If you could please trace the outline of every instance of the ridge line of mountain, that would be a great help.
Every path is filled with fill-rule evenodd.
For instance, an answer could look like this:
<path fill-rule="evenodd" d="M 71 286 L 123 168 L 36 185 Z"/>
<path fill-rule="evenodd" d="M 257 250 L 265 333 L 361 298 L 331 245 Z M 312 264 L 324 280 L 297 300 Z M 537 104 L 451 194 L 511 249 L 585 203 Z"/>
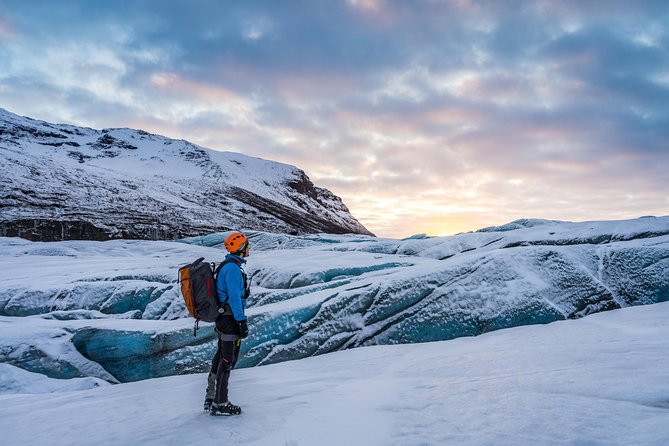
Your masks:
<path fill-rule="evenodd" d="M 299 235 L 317 233 L 373 235 L 350 212 L 341 199 L 328 190 L 314 185 L 304 171 L 294 166 L 231 152 L 221 152 L 201 147 L 184 140 L 177 140 L 139 130 L 116 128 L 98 130 L 65 124 L 55 124 L 19 116 L 0 108 L 0 160 L 4 173 L 0 181 L 0 236 L 17 236 L 36 241 L 50 241 L 80 239 L 100 240 L 117 239 L 174 239 L 236 229 L 242 229 Z"/>

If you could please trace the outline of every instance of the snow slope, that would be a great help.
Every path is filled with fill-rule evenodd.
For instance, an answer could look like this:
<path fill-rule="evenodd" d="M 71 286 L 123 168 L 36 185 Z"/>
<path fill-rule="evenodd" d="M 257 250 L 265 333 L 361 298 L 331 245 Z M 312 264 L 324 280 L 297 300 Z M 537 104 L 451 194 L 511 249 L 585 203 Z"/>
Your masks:
<path fill-rule="evenodd" d="M 33 120 L 0 109 L 0 163 L 3 173 L 0 179 L 0 235 L 19 236 L 33 240 L 101 239 L 120 238 L 171 239 L 233 229 L 249 229 L 300 234 L 321 232 L 370 234 L 350 213 L 339 197 L 325 189 L 314 186 L 304 172 L 293 166 L 246 156 L 238 153 L 213 151 L 182 140 L 175 140 L 139 130 L 123 129 L 96 130 Z"/>
<path fill-rule="evenodd" d="M 657 446 L 669 444 L 669 384 L 665 376 L 669 366 L 669 302 L 595 314 L 581 319 L 508 329 L 473 337 L 421 344 L 367 347 L 290 362 L 234 371 L 231 378 L 231 398 L 245 411 L 237 418 L 217 418 L 201 412 L 206 374 L 167 377 L 85 390 L 36 395 L 20 394 L 0 395 L 0 429 L 3 445 L 172 445 L 195 444 L 257 445 L 516 445 L 614 445 Z"/>

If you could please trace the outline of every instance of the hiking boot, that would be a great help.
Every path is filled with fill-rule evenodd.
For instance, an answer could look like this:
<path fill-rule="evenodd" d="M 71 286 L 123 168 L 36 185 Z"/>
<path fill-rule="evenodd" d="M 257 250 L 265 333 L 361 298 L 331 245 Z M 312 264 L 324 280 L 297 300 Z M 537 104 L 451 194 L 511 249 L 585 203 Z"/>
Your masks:
<path fill-rule="evenodd" d="M 229 402 L 228 402 L 218 404 L 213 402 L 210 409 L 210 415 L 217 416 L 222 416 L 237 415 L 241 414 L 241 408 Z"/>
<path fill-rule="evenodd" d="M 213 399 L 211 398 L 206 398 L 204 402 L 204 410 L 205 412 L 209 412 L 211 408 L 213 401 Z"/>

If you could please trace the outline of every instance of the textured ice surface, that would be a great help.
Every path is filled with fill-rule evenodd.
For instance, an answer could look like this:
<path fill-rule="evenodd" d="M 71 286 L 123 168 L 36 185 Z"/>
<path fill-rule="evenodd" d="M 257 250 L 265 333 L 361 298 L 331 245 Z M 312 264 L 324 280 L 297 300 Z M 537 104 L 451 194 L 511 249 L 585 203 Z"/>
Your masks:
<path fill-rule="evenodd" d="M 88 359 L 77 350 L 72 342 L 73 336 L 77 329 L 76 321 L 65 322 L 57 320 L 47 320 L 39 318 L 16 318 L 0 317 L 0 362 L 22 368 L 28 371 L 45 375 L 51 378 L 59 379 L 89 377 L 95 377 L 111 382 L 119 382 L 116 378 L 96 362 Z"/>
<path fill-rule="evenodd" d="M 83 378 L 63 379 L 55 379 L 39 374 L 27 371 L 15 366 L 8 364 L 0 364 L 0 394 L 33 393 L 37 394 L 70 391 L 85 390 L 97 387 L 108 385 L 106 381 L 96 378 L 87 377 Z"/>
<path fill-rule="evenodd" d="M 380 239 L 364 236 L 325 235 L 297 236 L 250 232 L 252 251 L 246 269 L 252 276 L 252 295 L 249 301 L 250 336 L 243 344 L 239 366 L 266 364 L 367 345 L 425 342 L 471 336 L 503 328 L 583 317 L 596 312 L 669 300 L 669 217 L 623 221 L 574 223 L 524 219 L 501 227 L 447 237 L 417 236 L 402 240 Z M 213 234 L 175 242 L 130 241 L 33 243 L 11 238 L 0 239 L 0 316 L 0 361 L 54 378 L 95 377 L 115 382 L 207 370 L 215 348 L 212 324 L 202 324 L 197 337 L 193 337 L 191 320 L 187 315 L 176 284 L 177 268 L 199 257 L 218 263 L 225 256 L 220 244 L 227 234 Z"/>

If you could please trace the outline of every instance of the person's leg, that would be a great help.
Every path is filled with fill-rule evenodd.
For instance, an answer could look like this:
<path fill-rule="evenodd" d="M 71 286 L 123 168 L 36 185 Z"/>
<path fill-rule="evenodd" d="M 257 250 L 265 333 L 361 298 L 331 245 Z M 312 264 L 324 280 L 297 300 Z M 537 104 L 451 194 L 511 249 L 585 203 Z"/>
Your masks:
<path fill-rule="evenodd" d="M 241 339 L 237 339 L 234 343 L 235 347 L 233 357 L 232 366 L 233 370 L 236 365 L 239 355 L 239 353 L 241 345 Z"/>
<path fill-rule="evenodd" d="M 208 375 L 206 392 L 204 406 L 204 410 L 207 411 L 209 410 L 212 402 L 214 401 L 216 389 L 216 378 L 217 370 L 219 365 L 221 352 L 221 342 L 217 335 L 217 349 L 215 354 L 212 360 L 210 371 Z"/>
<path fill-rule="evenodd" d="M 233 340 L 226 340 L 231 335 L 220 335 L 221 341 L 221 351 L 219 363 L 217 368 L 216 381 L 216 392 L 214 400 L 210 410 L 210 414 L 215 415 L 236 415 L 241 413 L 241 408 L 229 402 L 228 397 L 228 383 L 231 371 L 235 364 L 239 353 L 239 346 L 237 340 L 232 337 Z"/>
<path fill-rule="evenodd" d="M 224 403 L 228 401 L 228 384 L 230 373 L 234 365 L 235 359 L 235 341 L 226 341 L 222 340 L 220 343 L 221 345 L 219 362 L 217 367 L 216 380 L 216 389 L 214 401 L 217 403 Z"/>

